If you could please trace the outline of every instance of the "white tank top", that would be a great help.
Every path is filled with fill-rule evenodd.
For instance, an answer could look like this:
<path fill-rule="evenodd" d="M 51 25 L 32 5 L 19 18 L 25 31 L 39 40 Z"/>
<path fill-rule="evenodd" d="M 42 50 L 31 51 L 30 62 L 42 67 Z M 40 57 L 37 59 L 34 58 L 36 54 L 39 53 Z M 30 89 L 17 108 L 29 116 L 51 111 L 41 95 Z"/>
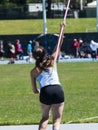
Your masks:
<path fill-rule="evenodd" d="M 48 68 L 50 70 L 48 72 L 43 70 L 40 75 L 36 78 L 39 84 L 40 88 L 40 89 L 46 86 L 51 85 L 60 84 L 58 76 L 57 69 L 56 65 L 53 66 Z"/>

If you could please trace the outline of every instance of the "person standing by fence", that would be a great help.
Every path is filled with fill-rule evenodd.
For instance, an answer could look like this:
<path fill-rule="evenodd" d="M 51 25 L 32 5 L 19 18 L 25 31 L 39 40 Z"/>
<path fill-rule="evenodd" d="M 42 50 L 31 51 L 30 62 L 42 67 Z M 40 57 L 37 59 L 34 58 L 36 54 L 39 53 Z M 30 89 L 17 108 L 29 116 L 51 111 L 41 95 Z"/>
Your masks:
<path fill-rule="evenodd" d="M 33 51 L 32 45 L 32 41 L 30 40 L 27 45 L 27 52 L 28 56 L 27 61 L 31 62 L 32 60 L 32 49 Z"/>
<path fill-rule="evenodd" d="M 14 58 L 15 60 L 15 48 L 14 44 L 13 44 L 10 42 L 8 42 L 9 50 L 9 56 L 10 60 L 8 64 L 14 64 L 15 63 Z"/>
<path fill-rule="evenodd" d="M 5 51 L 4 50 L 3 42 L 4 41 L 0 40 L 0 56 L 1 60 L 4 60 L 4 55 Z"/>

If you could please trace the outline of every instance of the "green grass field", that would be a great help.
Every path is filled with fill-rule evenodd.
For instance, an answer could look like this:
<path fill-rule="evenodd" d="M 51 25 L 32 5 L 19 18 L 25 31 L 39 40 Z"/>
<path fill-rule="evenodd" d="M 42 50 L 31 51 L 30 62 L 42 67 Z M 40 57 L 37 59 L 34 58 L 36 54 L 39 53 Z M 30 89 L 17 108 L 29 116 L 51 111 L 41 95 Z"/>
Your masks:
<path fill-rule="evenodd" d="M 0 125 L 24 124 L 38 124 L 41 117 L 41 114 L 39 104 L 39 95 L 34 95 L 31 88 L 30 75 L 30 70 L 35 66 L 32 64 L 25 64 L 17 65 L 13 64 L 15 65 L 0 65 Z M 80 123 L 81 122 L 98 122 L 98 118 L 92 119 L 84 119 L 87 118 L 94 117 L 98 116 L 98 62 L 89 62 L 87 63 L 58 63 L 58 68 L 60 80 L 62 84 L 65 94 L 65 100 L 66 98 L 65 105 L 63 115 L 62 123 L 65 123 L 71 121 Z M 51 123 L 52 119 L 50 116 L 50 120 L 49 123 Z"/>
<path fill-rule="evenodd" d="M 90 62 L 88 63 L 60 63 L 58 64 L 58 68 L 60 79 L 61 82 L 65 93 L 65 107 L 64 109 L 62 123 L 65 123 L 70 121 L 75 122 L 98 122 L 98 118 L 92 118 L 91 120 L 90 117 L 94 117 L 98 116 L 98 85 L 97 81 L 98 75 L 98 63 L 96 62 Z M 39 99 L 38 95 L 34 95 L 31 88 L 30 77 L 29 73 L 31 69 L 34 65 L 32 64 L 24 65 L 0 65 L 0 125 L 26 124 L 38 124 L 41 117 L 41 114 L 39 104 Z M 0 20 L 0 35 L 19 34 L 38 34 L 43 33 L 43 20 Z M 85 32 L 87 28 L 95 28 L 96 26 L 96 19 L 94 18 L 89 18 L 85 19 L 67 19 L 67 23 L 65 28 L 64 33 L 72 33 Z M 63 19 L 47 19 L 47 23 L 48 33 L 59 33 L 59 25 L 62 20 Z M 49 122 L 51 123 L 51 117 Z M 85 119 L 85 118 L 89 118 L 89 119 Z"/>
<path fill-rule="evenodd" d="M 43 33 L 43 22 L 42 18 L 41 20 L 36 20 L 32 19 L 34 20 L 0 20 L 0 35 L 17 34 L 38 34 Z M 86 29 L 96 28 L 96 18 L 83 18 L 79 19 L 67 19 L 66 22 L 66 26 L 64 31 L 66 31 L 63 33 L 77 33 L 86 32 Z M 47 33 L 53 34 L 54 33 L 59 33 L 59 28 L 60 28 L 59 26 L 61 21 L 63 21 L 63 19 L 47 19 Z M 96 32 L 96 30 L 91 30 L 94 31 Z"/>

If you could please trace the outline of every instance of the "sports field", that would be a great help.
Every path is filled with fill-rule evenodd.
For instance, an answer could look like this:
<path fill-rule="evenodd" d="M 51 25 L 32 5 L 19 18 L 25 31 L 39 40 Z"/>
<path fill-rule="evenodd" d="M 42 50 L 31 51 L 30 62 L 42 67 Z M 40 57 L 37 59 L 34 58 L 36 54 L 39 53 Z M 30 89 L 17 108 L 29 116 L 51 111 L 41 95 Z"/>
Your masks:
<path fill-rule="evenodd" d="M 65 93 L 65 97 L 66 101 L 65 102 L 65 106 L 63 114 L 62 123 L 66 123 L 70 122 L 73 123 L 94 122 L 94 123 L 98 122 L 98 62 L 82 62 L 77 63 L 71 62 L 73 63 L 58 63 L 58 69 L 61 83 Z M 4 65 L 0 65 L 0 125 L 7 125 L 34 124 L 38 124 L 41 117 L 41 115 L 38 98 L 39 98 L 39 95 L 34 95 L 32 92 L 30 80 L 30 76 L 29 71 L 35 66 L 32 64 L 22 64 L 16 65 L 18 64 L 10 65 L 6 65 L 8 64 Z M 51 117 L 50 116 L 50 120 L 49 123 L 53 122 Z"/>
<path fill-rule="evenodd" d="M 62 130 L 66 128 L 68 130 L 72 130 L 72 128 L 75 130 L 79 128 L 81 128 L 81 130 L 84 130 L 84 128 L 88 128 L 87 125 L 83 127 L 75 125 L 75 129 L 74 128 L 72 124 L 69 129 L 67 128 L 70 127 L 64 123 L 97 123 L 98 123 L 98 79 L 97 81 L 98 73 L 98 62 L 83 62 L 79 63 L 75 62 L 76 63 L 73 62 L 69 63 L 59 63 L 58 65 L 58 69 L 61 83 L 65 93 L 65 100 L 66 98 L 65 104 L 62 121 L 63 125 L 64 124 L 66 125 L 62 126 Z M 24 130 L 29 128 L 30 129 L 34 128 L 35 126 L 28 127 L 28 124 L 38 124 L 41 117 L 41 114 L 39 104 L 39 95 L 34 95 L 31 88 L 30 77 L 30 70 L 35 66 L 32 64 L 15 64 L 13 65 L 4 64 L 0 65 L 0 125 L 26 125 L 26 127 L 22 126 Z M 19 34 L 38 34 L 43 33 L 43 20 L 0 20 L 0 35 Z M 95 28 L 96 26 L 96 19 L 94 18 L 89 18 L 85 19 L 67 19 L 67 23 L 65 28 L 64 33 L 72 33 L 85 32 L 87 28 Z M 47 23 L 48 33 L 59 33 L 59 25 L 62 20 L 63 19 L 47 19 Z M 16 130 L 20 128 L 22 130 L 20 126 L 18 127 L 4 127 L 0 126 L 0 130 L 12 130 L 10 129 Z M 96 125 L 90 125 L 89 128 L 93 128 Z M 50 118 L 49 122 L 51 125 L 52 119 L 52 118 Z M 48 127 L 49 129 L 50 130 L 50 127 Z M 91 129 L 94 130 L 96 129 Z"/>

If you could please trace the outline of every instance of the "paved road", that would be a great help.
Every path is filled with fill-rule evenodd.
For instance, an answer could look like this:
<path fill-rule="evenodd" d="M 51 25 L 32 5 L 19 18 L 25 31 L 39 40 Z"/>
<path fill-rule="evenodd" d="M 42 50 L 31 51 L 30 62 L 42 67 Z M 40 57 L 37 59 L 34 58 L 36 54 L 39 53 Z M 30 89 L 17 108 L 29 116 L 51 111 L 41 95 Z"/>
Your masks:
<path fill-rule="evenodd" d="M 98 130 L 98 123 L 86 123 L 84 124 L 65 124 L 61 125 L 61 129 L 59 130 Z M 0 130 L 38 130 L 38 125 L 23 125 L 21 126 L 0 126 Z M 52 130 L 52 125 L 48 125 L 47 130 Z"/>

